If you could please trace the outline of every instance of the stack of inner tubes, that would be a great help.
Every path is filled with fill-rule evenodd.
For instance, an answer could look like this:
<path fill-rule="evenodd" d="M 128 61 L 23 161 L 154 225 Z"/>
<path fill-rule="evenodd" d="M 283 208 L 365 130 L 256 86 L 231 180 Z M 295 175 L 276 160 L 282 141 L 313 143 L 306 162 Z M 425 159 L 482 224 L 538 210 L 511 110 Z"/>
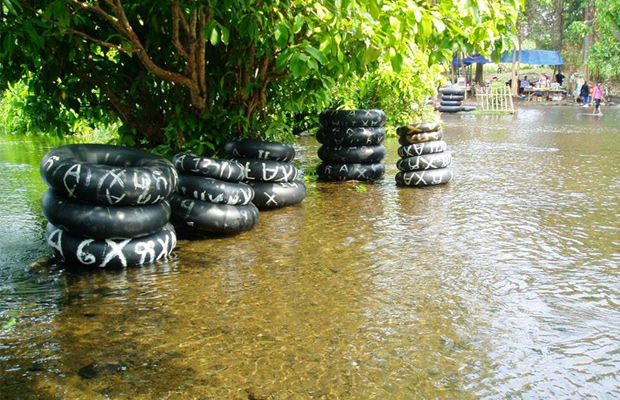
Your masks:
<path fill-rule="evenodd" d="M 153 262 L 169 255 L 176 246 L 176 232 L 170 223 L 171 209 L 167 199 L 177 185 L 178 175 L 170 161 L 144 151 L 118 146 L 94 144 L 74 144 L 55 148 L 44 156 L 40 165 L 41 176 L 49 187 L 43 196 L 41 205 L 43 214 L 47 220 L 46 240 L 60 259 L 70 264 L 103 268 L 121 268 Z"/>
<path fill-rule="evenodd" d="M 179 172 L 179 184 L 175 193 L 170 196 L 173 222 L 194 231 L 228 234 L 234 234 L 252 229 L 259 221 L 259 211 L 252 201 L 254 197 L 254 190 L 248 185 L 240 181 L 244 178 L 244 169 L 242 165 L 234 161 L 213 159 L 188 153 L 179 153 L 173 159 L 174 165 Z"/>
<path fill-rule="evenodd" d="M 254 189 L 255 194 L 253 202 L 259 209 L 270 209 L 294 205 L 302 202 L 306 195 L 306 186 L 300 178 L 300 173 L 298 169 L 292 162 L 295 157 L 295 151 L 292 146 L 276 141 L 266 141 L 255 139 L 241 139 L 229 141 L 225 144 L 224 149 L 228 156 L 242 165 L 243 169 L 243 180 Z"/>
<path fill-rule="evenodd" d="M 440 100 L 440 104 L 437 108 L 437 110 L 446 113 L 454 113 L 462 111 L 472 111 L 477 108 L 473 106 L 463 106 L 462 101 L 464 100 L 465 92 L 465 88 L 456 86 L 450 86 L 439 89 L 441 96 Z"/>
<path fill-rule="evenodd" d="M 447 144 L 442 139 L 443 135 L 440 121 L 411 124 L 397 128 L 400 146 L 397 152 L 401 158 L 396 165 L 399 171 L 395 176 L 397 186 L 421 187 L 448 183 L 453 178 L 452 168 L 448 168 L 452 161 L 451 154 L 447 151 Z"/>
<path fill-rule="evenodd" d="M 321 127 L 316 135 L 317 139 L 322 145 L 318 151 L 318 156 L 322 161 L 316 169 L 319 179 L 326 181 L 343 181 L 347 180 L 370 181 L 381 179 L 385 172 L 385 167 L 381 162 L 387 155 L 386 148 L 381 144 L 385 138 L 385 131 L 383 126 L 387 117 L 382 110 L 372 109 L 366 110 L 329 110 L 322 112 L 319 116 Z"/>

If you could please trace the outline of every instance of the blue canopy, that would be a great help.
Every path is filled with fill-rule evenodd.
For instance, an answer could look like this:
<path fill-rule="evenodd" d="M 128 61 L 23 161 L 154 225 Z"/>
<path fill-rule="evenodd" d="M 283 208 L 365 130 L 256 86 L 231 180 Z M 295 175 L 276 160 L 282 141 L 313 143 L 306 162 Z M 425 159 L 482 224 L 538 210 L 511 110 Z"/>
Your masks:
<path fill-rule="evenodd" d="M 521 50 L 521 63 L 525 64 L 542 65 L 552 66 L 563 65 L 563 59 L 558 51 L 544 50 Z M 486 63 L 493 62 L 478 54 L 464 58 L 462 61 L 465 66 L 475 63 Z M 513 59 L 512 51 L 508 51 L 499 60 L 500 63 L 512 63 Z M 461 66 L 460 60 L 455 57 L 453 60 L 453 65 L 457 66 Z M 519 51 L 516 51 L 516 56 L 515 60 L 519 61 Z"/>

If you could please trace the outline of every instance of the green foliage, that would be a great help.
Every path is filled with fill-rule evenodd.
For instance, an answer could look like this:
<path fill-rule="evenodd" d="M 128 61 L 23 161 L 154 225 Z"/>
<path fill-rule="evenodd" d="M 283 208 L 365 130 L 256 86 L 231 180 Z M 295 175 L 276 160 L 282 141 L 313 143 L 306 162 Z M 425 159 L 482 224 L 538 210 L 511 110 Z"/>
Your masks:
<path fill-rule="evenodd" d="M 90 120 L 80 116 L 73 109 L 67 109 L 63 104 L 53 113 L 49 106 L 49 100 L 44 97 L 35 94 L 29 85 L 30 80 L 26 78 L 10 84 L 0 98 L 0 133 L 26 135 L 30 134 L 56 136 L 76 135 L 97 142 L 109 141 L 113 138 L 119 123 L 114 123 Z"/>
<path fill-rule="evenodd" d="M 394 114 L 397 121 L 408 121 L 406 115 L 420 111 L 421 100 L 436 86 L 437 64 L 450 61 L 453 51 L 489 53 L 495 49 L 498 53 L 512 45 L 510 35 L 521 0 L 392 0 L 265 1 L 245 0 L 126 0 L 122 2 L 67 0 L 2 0 L 3 14 L 0 26 L 3 85 L 31 74 L 30 87 L 45 109 L 53 115 L 64 112 L 99 121 L 118 116 L 125 124 L 119 132 L 119 143 L 132 145 L 189 150 L 199 153 L 215 153 L 224 141 L 233 136 L 249 136 L 289 141 L 302 120 L 331 105 L 347 102 L 358 106 L 375 104 Z M 356 81 L 361 94 L 345 94 L 346 88 Z"/>
<path fill-rule="evenodd" d="M 366 193 L 368 189 L 366 188 L 368 187 L 362 184 L 359 184 L 355 186 L 354 190 L 358 193 Z"/>
<path fill-rule="evenodd" d="M 18 318 L 12 317 L 11 318 L 4 322 L 0 328 L 0 332 L 8 331 L 9 330 L 16 325 L 17 325 L 18 320 L 16 319 Z"/>
<path fill-rule="evenodd" d="M 598 40 L 589 50 L 588 65 L 593 74 L 602 79 L 610 79 L 620 76 L 620 0 L 597 0 L 595 3 L 595 8 L 598 13 L 595 24 L 595 28 Z"/>

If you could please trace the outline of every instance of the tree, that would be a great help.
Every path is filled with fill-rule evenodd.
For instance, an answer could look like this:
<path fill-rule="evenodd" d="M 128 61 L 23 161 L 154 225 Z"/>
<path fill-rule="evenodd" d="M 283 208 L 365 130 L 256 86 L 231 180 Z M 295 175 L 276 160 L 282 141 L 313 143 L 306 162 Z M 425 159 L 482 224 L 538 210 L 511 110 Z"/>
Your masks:
<path fill-rule="evenodd" d="M 365 76 L 370 72 L 388 68 L 397 76 L 406 64 L 423 59 L 427 66 L 450 60 L 453 50 L 467 52 L 501 50 L 510 47 L 508 35 L 520 5 L 519 0 L 329 0 L 322 2 L 306 0 L 2 0 L 1 36 L 2 84 L 15 81 L 29 74 L 32 91 L 49 109 L 63 107 L 98 119 L 119 117 L 124 123 L 121 134 L 127 144 L 192 149 L 199 152 L 216 150 L 223 141 L 233 136 L 282 137 L 289 112 L 316 112 L 347 95 L 332 88 Z"/>
<path fill-rule="evenodd" d="M 595 37 L 596 41 L 590 49 L 587 61 L 590 70 L 598 77 L 604 79 L 617 78 L 620 74 L 620 0 L 597 0 L 592 8 L 596 13 L 594 25 L 592 32 Z"/>

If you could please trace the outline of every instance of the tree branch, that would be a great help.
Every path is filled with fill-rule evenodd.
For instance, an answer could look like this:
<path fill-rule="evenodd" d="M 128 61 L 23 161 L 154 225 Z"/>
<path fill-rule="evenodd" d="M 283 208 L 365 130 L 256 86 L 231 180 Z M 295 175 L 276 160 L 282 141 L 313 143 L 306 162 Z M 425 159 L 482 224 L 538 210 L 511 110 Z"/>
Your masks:
<path fill-rule="evenodd" d="M 182 56 L 186 59 L 188 58 L 188 52 L 186 48 L 182 45 L 180 41 L 179 28 L 179 21 L 181 17 L 181 11 L 178 2 L 174 2 L 172 6 L 173 31 L 173 44 Z"/>
<path fill-rule="evenodd" d="M 102 46 L 118 50 L 119 51 L 130 53 L 138 51 L 132 48 L 126 48 L 116 44 L 100 40 L 93 37 L 85 33 L 71 28 L 63 27 L 58 26 L 53 20 L 48 22 L 52 23 L 57 26 L 61 29 L 66 31 L 80 36 L 85 38 L 90 41 L 98 44 Z"/>
<path fill-rule="evenodd" d="M 197 39 L 196 66 L 196 70 L 198 77 L 198 81 L 200 90 L 203 95 L 206 95 L 207 91 L 206 74 L 206 50 L 207 40 L 203 36 L 207 21 L 211 18 L 210 7 L 206 14 L 202 6 L 200 8 L 200 14 Z"/>
<path fill-rule="evenodd" d="M 69 0 L 73 3 L 90 12 L 100 15 L 110 22 L 114 28 L 126 38 L 136 49 L 135 53 L 139 59 L 147 69 L 160 78 L 181 84 L 192 90 L 197 90 L 197 84 L 186 76 L 161 68 L 150 58 L 140 40 L 130 24 L 126 15 L 124 9 L 120 0 L 104 0 L 112 9 L 116 15 L 116 19 L 99 7 L 97 2 L 92 6 L 77 0 Z"/>

